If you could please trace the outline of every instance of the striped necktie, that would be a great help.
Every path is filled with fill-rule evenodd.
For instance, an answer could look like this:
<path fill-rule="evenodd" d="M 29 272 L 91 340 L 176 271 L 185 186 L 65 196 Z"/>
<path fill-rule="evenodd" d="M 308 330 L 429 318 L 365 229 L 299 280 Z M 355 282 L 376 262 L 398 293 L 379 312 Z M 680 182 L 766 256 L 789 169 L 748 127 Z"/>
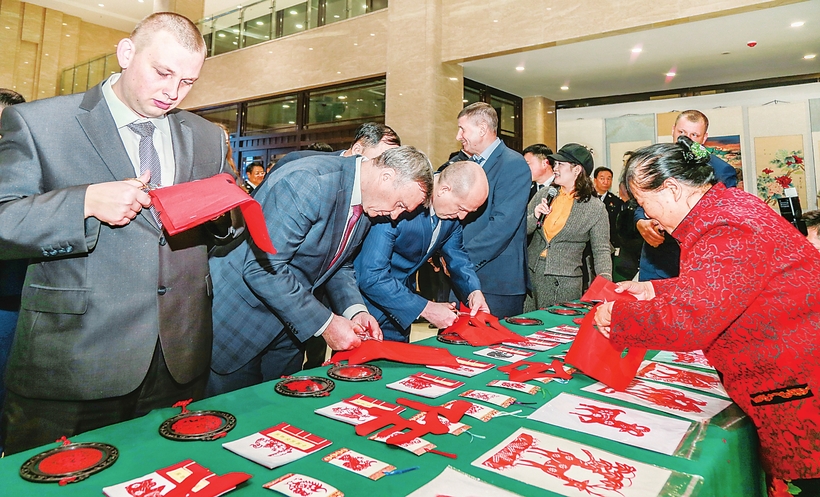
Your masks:
<path fill-rule="evenodd" d="M 161 166 L 159 156 L 153 142 L 153 133 L 156 127 L 149 121 L 139 123 L 135 122 L 128 125 L 129 129 L 140 136 L 139 149 L 140 175 L 144 174 L 146 171 L 150 171 L 150 183 L 157 185 L 161 185 Z M 159 227 L 162 228 L 162 223 L 160 219 L 159 213 L 152 204 L 150 208 L 152 214 Z"/>

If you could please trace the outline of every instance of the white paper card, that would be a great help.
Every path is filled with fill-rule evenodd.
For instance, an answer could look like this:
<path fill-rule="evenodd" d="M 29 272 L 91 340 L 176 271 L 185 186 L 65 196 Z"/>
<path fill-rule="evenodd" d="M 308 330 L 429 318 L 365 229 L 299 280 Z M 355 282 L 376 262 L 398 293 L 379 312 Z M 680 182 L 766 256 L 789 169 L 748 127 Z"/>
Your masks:
<path fill-rule="evenodd" d="M 691 369 L 649 361 L 643 361 L 635 377 L 690 388 L 726 398 L 729 398 L 717 374 L 708 372 Z"/>
<path fill-rule="evenodd" d="M 519 494 L 515 494 L 484 482 L 448 466 L 444 471 L 435 478 L 406 497 L 440 497 L 444 496 L 453 497 L 521 497 Z"/>

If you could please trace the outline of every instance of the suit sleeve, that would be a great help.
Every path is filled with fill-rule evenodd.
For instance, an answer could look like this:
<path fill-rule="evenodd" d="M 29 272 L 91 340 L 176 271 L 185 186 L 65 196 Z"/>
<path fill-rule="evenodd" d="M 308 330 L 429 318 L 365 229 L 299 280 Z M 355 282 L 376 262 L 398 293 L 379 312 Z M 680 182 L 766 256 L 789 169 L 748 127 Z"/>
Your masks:
<path fill-rule="evenodd" d="M 460 222 L 455 229 L 441 247 L 441 251 L 447 264 L 451 280 L 460 295 L 466 297 L 470 295 L 473 291 L 481 289 L 479 279 L 475 271 L 474 265 L 465 250 L 463 244 L 462 228 Z"/>
<path fill-rule="evenodd" d="M 86 253 L 95 247 L 100 231 L 100 222 L 93 218 L 85 219 L 85 196 L 88 185 L 77 185 L 49 191 L 44 190 L 43 166 L 31 133 L 25 120 L 13 106 L 3 110 L 0 128 L 0 218 L 0 241 L 3 248 L 0 254 L 1 259 L 56 258 Z"/>
<path fill-rule="evenodd" d="M 428 301 L 412 291 L 392 273 L 391 264 L 391 259 L 398 234 L 398 228 L 389 223 L 378 223 L 372 227 L 362 246 L 361 251 L 354 263 L 359 287 L 363 295 L 377 306 L 387 315 L 391 317 L 403 328 L 408 328 L 424 309 Z"/>
<path fill-rule="evenodd" d="M 764 288 L 767 278 L 758 276 L 767 274 L 771 254 L 749 259 L 748 253 L 759 253 L 761 248 L 756 240 L 735 227 L 723 226 L 712 230 L 693 247 L 688 259 L 698 263 L 682 269 L 680 277 L 651 281 L 657 294 L 653 300 L 632 302 L 617 302 L 613 305 L 611 336 L 612 343 L 617 347 L 636 345 L 648 348 L 675 351 L 686 351 L 705 349 L 742 313 Z"/>
<path fill-rule="evenodd" d="M 723 183 L 727 187 L 737 187 L 737 174 L 735 170 L 732 166 L 715 155 L 711 155 L 709 163 L 714 169 L 717 180 Z"/>
<path fill-rule="evenodd" d="M 351 306 L 360 305 L 364 310 L 365 304 L 358 287 L 352 260 L 348 259 L 324 285 L 326 290 L 326 294 L 335 313 L 342 316 Z"/>
<path fill-rule="evenodd" d="M 268 254 L 255 247 L 247 252 L 243 267 L 243 278 L 247 285 L 264 304 L 275 312 L 282 321 L 296 332 L 297 336 L 302 342 L 314 335 L 331 317 L 332 312 L 316 299 L 310 288 L 304 287 L 291 269 L 291 264 L 298 263 L 293 259 L 306 236 L 319 219 L 319 198 L 328 198 L 329 194 L 322 191 L 316 178 L 306 173 L 291 175 L 272 186 L 272 191 L 263 205 L 266 223 L 271 240 L 277 250 L 277 254 Z"/>
<path fill-rule="evenodd" d="M 487 226 L 479 233 L 465 243 L 465 247 L 473 257 L 477 269 L 481 268 L 486 263 L 495 259 L 506 249 L 518 230 L 526 211 L 531 181 L 530 171 L 523 159 L 516 158 L 501 165 L 502 169 L 496 182 L 491 205 L 487 207 L 491 214 Z"/>
<path fill-rule="evenodd" d="M 600 275 L 605 275 L 612 281 L 612 259 L 610 249 L 610 239 L 609 216 L 605 206 L 601 205 L 602 208 L 598 209 L 598 219 L 593 225 L 590 232 L 590 243 L 593 255 L 595 272 Z M 593 198 L 590 202 L 594 201 Z"/>

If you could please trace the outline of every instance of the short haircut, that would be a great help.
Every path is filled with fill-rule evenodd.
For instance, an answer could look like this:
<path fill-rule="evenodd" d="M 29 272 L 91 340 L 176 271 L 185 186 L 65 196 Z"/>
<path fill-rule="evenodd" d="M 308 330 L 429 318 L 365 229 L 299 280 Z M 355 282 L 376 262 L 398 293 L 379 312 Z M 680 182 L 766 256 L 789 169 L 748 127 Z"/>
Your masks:
<path fill-rule="evenodd" d="M 550 147 L 544 144 L 538 143 L 539 144 L 534 144 L 527 147 L 522 151 L 522 155 L 529 153 L 538 158 L 542 160 L 548 160 L 551 165 L 553 161 L 548 156 L 552 154 L 553 152 Z"/>
<path fill-rule="evenodd" d="M 708 131 L 709 122 L 708 118 L 701 112 L 697 110 L 685 110 L 678 115 L 676 119 L 675 124 L 677 124 L 680 119 L 684 118 L 693 123 L 703 122 L 705 125 L 705 127 Z"/>
<path fill-rule="evenodd" d="M 390 145 L 401 146 L 401 140 L 395 131 L 391 128 L 383 124 L 373 122 L 369 122 L 363 124 L 357 128 L 356 133 L 350 147 L 358 143 L 364 147 L 369 148 L 375 147 L 382 141 Z"/>
<path fill-rule="evenodd" d="M 597 179 L 598 175 L 602 172 L 607 172 L 611 174 L 609 175 L 614 175 L 612 170 L 609 168 L 604 166 L 600 166 L 593 171 L 593 178 Z"/>
<path fill-rule="evenodd" d="M 805 222 L 807 228 L 812 228 L 816 229 L 820 228 L 820 210 L 811 210 L 813 211 L 804 212 L 801 219 Z"/>
<path fill-rule="evenodd" d="M 0 107 L 5 107 L 18 104 L 25 103 L 25 99 L 22 95 L 17 92 L 10 89 L 0 88 Z"/>
<path fill-rule="evenodd" d="M 411 181 L 419 185 L 425 195 L 424 205 L 428 206 L 433 187 L 432 165 L 425 154 L 412 146 L 401 146 L 389 149 L 370 161 L 374 167 L 387 168 L 393 169 L 397 174 L 394 186 L 398 187 Z"/>
<path fill-rule="evenodd" d="M 485 102 L 476 102 L 463 108 L 458 115 L 458 119 L 466 116 L 474 123 L 478 124 L 482 122 L 486 123 L 492 133 L 497 134 L 498 122 L 497 114 L 494 108 Z"/>
<path fill-rule="evenodd" d="M 476 177 L 474 173 L 475 169 L 472 167 L 477 163 L 469 161 L 458 161 L 451 164 L 439 173 L 439 181 L 447 184 L 452 188 L 452 192 L 456 197 L 463 198 L 472 190 Z"/>
<path fill-rule="evenodd" d="M 265 170 L 265 168 L 262 162 L 258 161 L 253 161 L 253 162 L 247 165 L 246 168 L 246 174 L 250 174 L 253 170 L 254 168 L 258 167 L 264 170 Z"/>
<path fill-rule="evenodd" d="M 333 148 L 329 144 L 322 142 L 314 142 L 308 145 L 307 150 L 326 152 L 333 152 Z"/>
<path fill-rule="evenodd" d="M 149 15 L 139 22 L 129 36 L 133 43 L 138 47 L 150 40 L 155 34 L 161 31 L 169 32 L 188 51 L 194 53 L 207 53 L 207 47 L 201 34 L 196 25 L 186 17 L 172 12 L 158 12 Z"/>

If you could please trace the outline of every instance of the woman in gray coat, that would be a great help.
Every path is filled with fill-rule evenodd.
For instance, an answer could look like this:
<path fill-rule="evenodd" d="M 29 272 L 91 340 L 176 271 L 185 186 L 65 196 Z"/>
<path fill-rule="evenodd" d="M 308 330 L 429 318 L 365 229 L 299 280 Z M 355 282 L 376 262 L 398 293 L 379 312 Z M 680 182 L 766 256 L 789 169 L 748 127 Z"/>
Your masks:
<path fill-rule="evenodd" d="M 565 145 L 556 153 L 549 156 L 554 163 L 555 178 L 552 185 L 559 190 L 557 195 L 550 195 L 550 189 L 544 187 L 533 197 L 528 206 L 527 233 L 533 235 L 528 248 L 528 265 L 533 294 L 527 309 L 544 308 L 559 302 L 579 299 L 582 294 L 582 255 L 587 242 L 591 243 L 594 265 L 597 274 L 611 279 L 612 267 L 609 236 L 609 221 L 605 206 L 595 195 L 590 175 L 593 169 L 593 160 L 589 151 L 580 144 L 571 143 Z"/>

